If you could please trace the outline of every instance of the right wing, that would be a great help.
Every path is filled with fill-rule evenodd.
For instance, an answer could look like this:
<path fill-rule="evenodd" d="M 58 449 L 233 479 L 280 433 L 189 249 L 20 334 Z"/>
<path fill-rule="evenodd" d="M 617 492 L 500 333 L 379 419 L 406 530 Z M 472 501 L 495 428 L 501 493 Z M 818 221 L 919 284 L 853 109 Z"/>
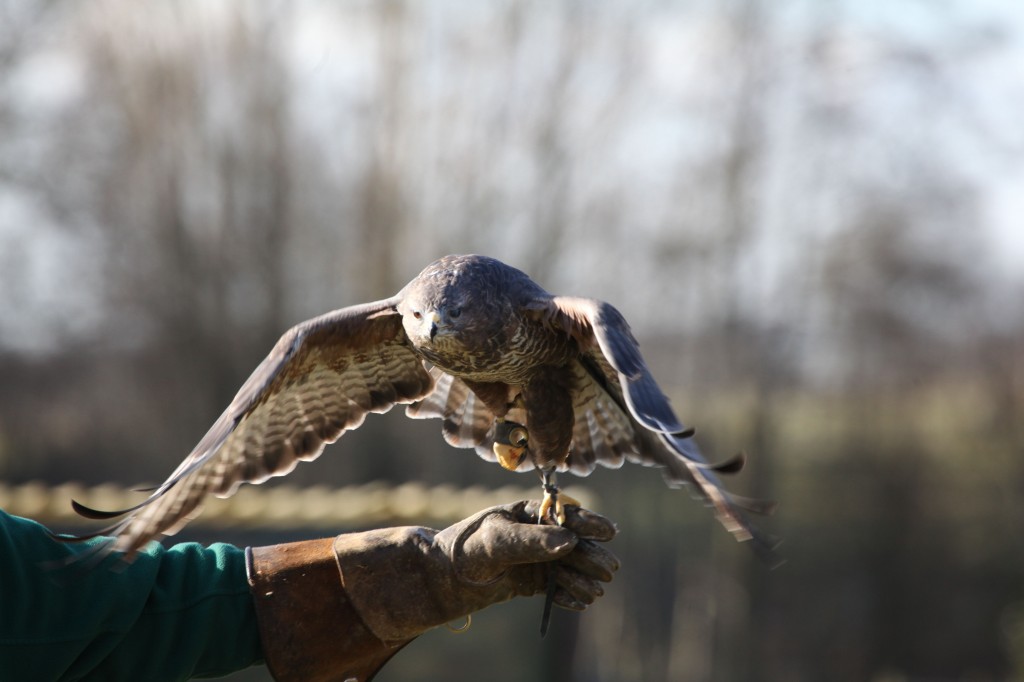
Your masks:
<path fill-rule="evenodd" d="M 111 512 L 94 510 L 73 501 L 74 509 L 84 517 L 102 519 L 125 518 L 95 533 L 70 540 L 113 535 L 107 550 L 125 552 L 127 560 L 152 539 L 175 533 L 198 513 L 206 495 L 231 496 L 242 482 L 259 483 L 271 477 L 288 474 L 300 462 L 318 458 L 325 445 L 338 439 L 345 431 L 357 428 L 369 412 L 384 413 L 397 403 L 409 403 L 428 395 L 434 382 L 405 335 L 395 298 L 337 310 L 297 325 L 286 333 L 240 389 L 233 401 L 177 469 L 146 500 L 132 508 Z"/>

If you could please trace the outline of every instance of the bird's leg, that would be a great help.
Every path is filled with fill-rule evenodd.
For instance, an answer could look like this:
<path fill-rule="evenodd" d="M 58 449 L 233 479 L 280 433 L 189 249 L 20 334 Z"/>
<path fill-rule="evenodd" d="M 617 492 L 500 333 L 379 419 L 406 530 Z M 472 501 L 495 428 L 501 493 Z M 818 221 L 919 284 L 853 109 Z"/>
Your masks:
<path fill-rule="evenodd" d="M 538 515 L 538 522 L 542 523 L 546 520 L 556 525 L 564 525 L 566 519 L 565 506 L 570 505 L 580 506 L 579 501 L 562 493 L 560 488 L 555 483 L 555 468 L 541 469 L 542 485 L 544 494 Z"/>
<path fill-rule="evenodd" d="M 538 514 L 538 524 L 547 522 L 556 523 L 561 526 L 565 519 L 551 518 L 552 512 L 557 509 L 558 496 L 559 488 L 554 484 L 555 468 L 541 469 L 542 484 L 544 495 Z M 540 631 L 541 638 L 545 637 L 549 627 L 551 614 L 557 587 L 557 583 L 553 568 L 547 568 L 547 587 Z"/>
<path fill-rule="evenodd" d="M 568 365 L 541 368 L 523 387 L 522 394 L 523 406 L 526 416 L 525 423 L 529 425 L 529 445 L 531 457 L 541 474 L 544 494 L 538 513 L 538 523 L 564 525 L 566 518 L 564 505 L 575 501 L 560 494 L 560 490 L 555 483 L 555 470 L 567 462 L 572 442 L 574 420 L 573 389 L 574 379 Z M 551 611 L 557 591 L 556 569 L 553 563 L 548 568 L 548 586 L 540 634 L 544 636 L 548 628 Z"/>
<path fill-rule="evenodd" d="M 565 520 L 564 504 L 574 500 L 563 500 L 558 487 L 555 483 L 555 470 L 567 462 L 572 444 L 575 416 L 573 398 L 574 377 L 568 366 L 547 366 L 542 368 L 523 386 L 522 397 L 528 426 L 531 455 L 534 463 L 541 473 L 544 496 L 540 511 L 541 518 L 562 526 Z"/>
<path fill-rule="evenodd" d="M 560 488 L 555 484 L 555 468 L 549 468 L 541 469 L 541 473 L 544 496 L 538 514 L 538 523 L 550 523 L 560 525 L 564 525 L 566 518 L 564 506 L 568 504 L 579 506 L 578 501 L 566 495 L 561 494 Z M 551 611 L 554 601 L 557 584 L 554 571 L 549 568 L 547 578 L 548 583 L 540 631 L 542 638 L 546 635 L 550 621 Z"/>
<path fill-rule="evenodd" d="M 526 457 L 529 434 L 524 425 L 498 418 L 495 424 L 493 450 L 500 464 L 508 470 L 516 470 Z M 542 485 L 544 495 L 538 517 L 539 522 L 549 521 L 557 525 L 563 525 L 565 521 L 564 505 L 569 504 L 579 506 L 579 502 L 573 498 L 561 493 L 561 489 L 555 483 L 555 468 L 541 469 Z"/>

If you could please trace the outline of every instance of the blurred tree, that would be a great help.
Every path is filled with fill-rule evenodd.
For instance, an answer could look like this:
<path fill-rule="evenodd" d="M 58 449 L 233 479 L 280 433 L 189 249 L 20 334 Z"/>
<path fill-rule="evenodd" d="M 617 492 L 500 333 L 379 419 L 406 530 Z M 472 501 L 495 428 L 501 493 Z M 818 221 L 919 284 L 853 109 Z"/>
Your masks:
<path fill-rule="evenodd" d="M 482 251 L 521 266 L 551 290 L 608 298 L 630 319 L 657 374 L 710 453 L 745 447 L 752 457 L 743 492 L 782 498 L 780 524 L 790 565 L 766 575 L 711 524 L 646 470 L 587 480 L 625 531 L 616 542 L 627 566 L 599 607 L 561 630 L 533 677 L 594 680 L 865 679 L 884 675 L 1009 676 L 1022 593 L 1013 580 L 1024 565 L 1016 528 L 1023 517 L 1021 296 L 993 269 L 983 234 L 992 184 L 1018 171 L 1020 96 L 1009 77 L 1023 31 L 991 7 L 940 14 L 852 3 L 660 2 L 650 4 L 383 2 L 203 5 L 111 1 L 0 4 L 0 292 L 0 323 L 31 318 L 43 334 L 0 332 L 0 466 L 7 477 L 152 480 L 179 461 L 286 326 L 325 310 L 389 294 L 443 252 Z M 506 475 L 442 444 L 436 425 L 395 420 L 371 420 L 322 461 L 295 472 L 297 481 L 417 477 L 456 485 L 508 482 Z M 534 663 L 485 650 L 473 664 L 515 676 Z M 493 626 L 505 638 L 532 636 L 534 611 Z M 72 83 L 44 108 L 37 93 Z M 478 680 L 479 666 L 443 673 Z M 410 663 L 408 676 L 437 673 Z"/>

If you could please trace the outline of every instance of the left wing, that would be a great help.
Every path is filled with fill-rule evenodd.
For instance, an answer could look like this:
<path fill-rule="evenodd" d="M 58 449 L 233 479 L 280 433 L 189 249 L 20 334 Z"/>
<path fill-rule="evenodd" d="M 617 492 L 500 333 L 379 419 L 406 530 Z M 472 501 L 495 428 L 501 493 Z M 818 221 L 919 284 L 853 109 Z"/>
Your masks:
<path fill-rule="evenodd" d="M 590 403 L 600 409 L 576 409 L 577 420 L 574 447 L 586 432 L 598 462 L 606 463 L 599 455 L 603 446 L 607 451 L 610 426 L 612 443 L 623 443 L 628 433 L 609 402 L 631 417 L 634 448 L 624 450 L 623 455 L 631 461 L 662 468 L 667 481 L 671 486 L 690 485 L 698 496 L 713 508 L 719 521 L 740 541 L 752 540 L 756 552 L 770 562 L 778 562 L 773 551 L 777 541 L 759 530 L 745 517 L 744 509 L 760 513 L 772 513 L 775 503 L 749 499 L 727 492 L 715 473 L 732 473 L 740 470 L 745 462 L 742 454 L 719 464 L 709 463 L 693 440 L 693 430 L 686 428 L 672 410 L 668 400 L 652 376 L 624 317 L 610 304 L 592 299 L 552 296 L 538 298 L 528 304 L 530 311 L 577 340 L 582 353 L 581 365 L 587 372 L 587 377 L 577 384 L 578 397 L 592 383 L 600 390 L 589 389 L 595 396 Z M 615 451 L 606 464 L 612 466 L 621 465 L 621 457 Z M 593 420 L 595 415 L 606 415 L 603 422 Z M 580 422 L 581 411 L 585 418 L 585 432 Z M 574 452 L 570 458 L 584 456 Z"/>

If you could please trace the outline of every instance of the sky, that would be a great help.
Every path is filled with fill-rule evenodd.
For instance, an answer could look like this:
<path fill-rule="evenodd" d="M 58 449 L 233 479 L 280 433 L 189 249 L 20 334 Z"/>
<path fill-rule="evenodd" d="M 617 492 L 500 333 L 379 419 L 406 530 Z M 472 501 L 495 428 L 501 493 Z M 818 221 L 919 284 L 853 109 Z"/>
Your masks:
<path fill-rule="evenodd" d="M 773 5 L 769 15 L 773 30 L 760 46 L 787 77 L 767 92 L 783 102 L 770 125 L 774 140 L 785 140 L 803 128 L 807 93 L 823 106 L 833 101 L 874 122 L 888 136 L 865 145 L 906 146 L 910 150 L 935 146 L 934 162 L 956 168 L 978 193 L 980 224 L 961 226 L 983 242 L 997 281 L 1024 282 L 1024 125 L 1024 5 L 1010 0 L 923 2 L 813 2 L 805 0 Z M 728 102 L 731 84 L 715 66 L 732 57 L 735 48 L 710 2 L 609 3 L 596 22 L 622 21 L 639 36 L 641 82 L 632 84 L 623 122 L 590 164 L 584 180 L 598 190 L 628 178 L 646 191 L 668 193 L 680 151 L 696 161 L 717 149 L 718 137 L 701 133 L 715 123 L 707 117 L 708 102 Z M 0 184 L 0 268 L 18 273 L 0 305 L 0 342 L 18 347 L 45 347 L 49 330 L 85 331 L 99 323 L 93 293 L 83 286 L 99 257 L 85 232 L 65 229 L 60 218 L 40 209 L 22 187 Z M 353 2 L 338 7 L 335 3 L 307 2 L 290 19 L 290 73 L 308 137 L 327 140 L 359 134 L 338 129 L 331 101 L 364 99 L 372 92 L 381 48 L 380 36 L 368 29 L 369 4 Z M 450 87 L 466 87 L 447 78 L 456 69 L 475 88 L 507 88 L 509 97 L 529 96 L 530 81 L 494 83 L 487 66 L 495 15 L 482 6 L 468 12 L 462 3 L 443 2 L 406 8 L 413 14 L 415 56 L 430 63 L 418 70 L 417 104 L 429 113 Z M 23 128 L 27 134 L 0 147 L 4 166 L 44 152 L 51 115 L 75 103 L 87 86 L 72 36 L 78 27 L 66 26 L 48 35 L 6 82 L 6 91 L 21 120 L 40 122 Z M 766 262 L 785 262 L 784 240 L 792 207 L 773 203 L 773 182 L 801 182 L 799 172 L 784 169 L 766 181 L 764 249 L 770 252 Z M 508 59 L 523 78 L 551 76 L 536 61 L 544 59 L 543 45 L 559 36 L 543 19 L 529 22 L 533 43 Z M 613 43 L 587 47 L 591 68 L 574 87 L 599 99 L 606 73 L 617 57 Z M 659 208 L 639 195 L 629 208 L 633 232 L 657 239 Z M 482 56 L 479 68 L 453 62 L 461 53 L 450 51 L 450 41 L 471 41 Z M 826 50 L 809 57 L 802 36 L 823 26 L 830 39 Z M 429 114 L 421 138 L 413 142 L 430 150 L 450 143 L 432 136 Z M 778 156 L 776 164 L 799 166 L 802 148 L 792 145 Z M 513 179 L 520 160 L 513 154 L 495 158 Z M 929 61 L 944 65 L 939 79 L 925 76 Z M 419 188 L 430 194 L 443 177 L 428 177 Z M 526 5 L 530 13 L 544 13 L 543 4 Z M 680 116 L 690 102 L 695 103 L 692 117 Z M 585 140 L 573 149 L 592 155 Z"/>

